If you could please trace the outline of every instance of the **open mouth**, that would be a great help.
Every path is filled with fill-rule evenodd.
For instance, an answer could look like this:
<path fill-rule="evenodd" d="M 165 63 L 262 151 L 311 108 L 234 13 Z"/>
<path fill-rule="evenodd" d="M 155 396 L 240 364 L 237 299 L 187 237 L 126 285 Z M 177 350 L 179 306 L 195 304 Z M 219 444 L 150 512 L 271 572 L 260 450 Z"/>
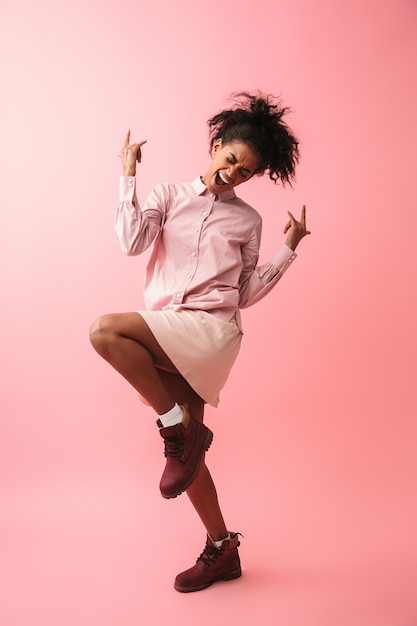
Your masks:
<path fill-rule="evenodd" d="M 222 172 L 217 172 L 215 179 L 216 185 L 220 187 L 230 184 L 226 177 L 225 176 Z"/>

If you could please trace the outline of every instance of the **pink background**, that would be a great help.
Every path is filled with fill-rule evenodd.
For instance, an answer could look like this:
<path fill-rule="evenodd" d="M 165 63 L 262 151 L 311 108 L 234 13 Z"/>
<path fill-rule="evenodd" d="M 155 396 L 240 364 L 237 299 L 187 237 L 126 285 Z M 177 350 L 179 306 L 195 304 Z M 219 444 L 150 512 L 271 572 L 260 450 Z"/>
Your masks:
<path fill-rule="evenodd" d="M 306 626 L 408 626 L 417 623 L 416 394 L 416 127 L 417 5 L 415 0 L 353 0 L 349 2 L 295 0 L 267 3 L 182 0 L 154 2 L 3 0 L 0 18 L 3 59 L 1 112 L 1 364 L 0 626 L 144 626 L 224 624 Z M 259 88 L 281 95 L 294 111 L 289 121 L 301 139 L 302 158 L 294 190 L 281 190 L 265 179 L 249 182 L 239 193 L 265 216 L 262 261 L 266 261 L 282 242 L 287 209 L 298 213 L 305 202 L 312 235 L 299 246 L 299 258 L 272 295 L 244 313 L 245 337 L 242 352 L 217 409 L 207 409 L 207 421 L 216 435 L 208 458 L 230 529 L 242 532 L 243 579 L 196 594 L 180 595 L 171 588 L 176 573 L 192 564 L 204 545 L 204 533 L 186 497 L 166 503 L 157 492 L 163 458 L 152 411 L 139 404 L 133 391 L 94 352 L 88 342 L 88 324 L 101 313 L 142 307 L 141 285 L 146 256 L 132 260 L 121 255 L 112 226 L 120 169 L 117 153 L 128 126 L 136 139 L 148 138 L 140 174 L 140 200 L 160 179 L 192 180 L 208 166 L 206 119 L 221 108 L 232 91 Z"/>

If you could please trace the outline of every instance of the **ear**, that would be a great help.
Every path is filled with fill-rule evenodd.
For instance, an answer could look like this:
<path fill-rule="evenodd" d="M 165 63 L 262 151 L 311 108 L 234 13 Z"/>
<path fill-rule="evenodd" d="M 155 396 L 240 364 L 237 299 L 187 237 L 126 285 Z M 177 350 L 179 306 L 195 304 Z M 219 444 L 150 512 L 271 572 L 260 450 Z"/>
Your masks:
<path fill-rule="evenodd" d="M 221 149 L 222 145 L 222 141 L 221 138 L 218 138 L 213 144 L 211 151 L 211 156 L 214 157 L 218 150 Z"/>

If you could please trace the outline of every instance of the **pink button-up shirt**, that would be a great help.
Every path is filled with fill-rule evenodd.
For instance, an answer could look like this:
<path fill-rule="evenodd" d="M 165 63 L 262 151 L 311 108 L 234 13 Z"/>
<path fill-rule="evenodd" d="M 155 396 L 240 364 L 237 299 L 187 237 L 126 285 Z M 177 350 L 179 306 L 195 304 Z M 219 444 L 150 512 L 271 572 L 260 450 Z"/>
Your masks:
<path fill-rule="evenodd" d="M 135 193 L 135 177 L 120 177 L 120 201 L 116 211 L 115 226 L 124 254 L 138 255 L 153 244 L 145 275 L 145 302 L 147 310 L 175 309 L 202 309 L 227 322 L 235 315 L 241 330 L 239 309 L 247 307 L 257 302 L 272 289 L 297 255 L 287 246 L 282 246 L 272 260 L 264 265 L 258 266 L 258 261 L 262 224 L 261 216 L 251 207 L 236 196 L 234 190 L 225 191 L 217 196 L 209 192 L 199 177 L 191 183 L 163 183 L 156 186 L 147 199 L 142 211 Z"/>

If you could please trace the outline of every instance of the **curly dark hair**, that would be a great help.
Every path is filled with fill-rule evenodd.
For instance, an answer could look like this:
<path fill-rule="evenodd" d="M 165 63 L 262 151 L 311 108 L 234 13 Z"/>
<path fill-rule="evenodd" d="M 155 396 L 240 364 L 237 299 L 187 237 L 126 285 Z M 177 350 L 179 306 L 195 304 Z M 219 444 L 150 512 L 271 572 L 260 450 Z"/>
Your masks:
<path fill-rule="evenodd" d="M 299 160 L 298 142 L 292 131 L 282 119 L 285 114 L 290 111 L 289 107 L 284 107 L 281 101 L 273 96 L 260 93 L 252 94 L 244 92 L 235 95 L 233 99 L 234 107 L 222 111 L 208 120 L 210 143 L 210 149 L 217 140 L 221 139 L 223 144 L 229 144 L 236 140 L 246 144 L 255 152 L 259 159 L 259 165 L 256 174 L 267 172 L 270 179 L 276 183 L 280 181 L 283 186 L 295 179 L 295 168 Z"/>

